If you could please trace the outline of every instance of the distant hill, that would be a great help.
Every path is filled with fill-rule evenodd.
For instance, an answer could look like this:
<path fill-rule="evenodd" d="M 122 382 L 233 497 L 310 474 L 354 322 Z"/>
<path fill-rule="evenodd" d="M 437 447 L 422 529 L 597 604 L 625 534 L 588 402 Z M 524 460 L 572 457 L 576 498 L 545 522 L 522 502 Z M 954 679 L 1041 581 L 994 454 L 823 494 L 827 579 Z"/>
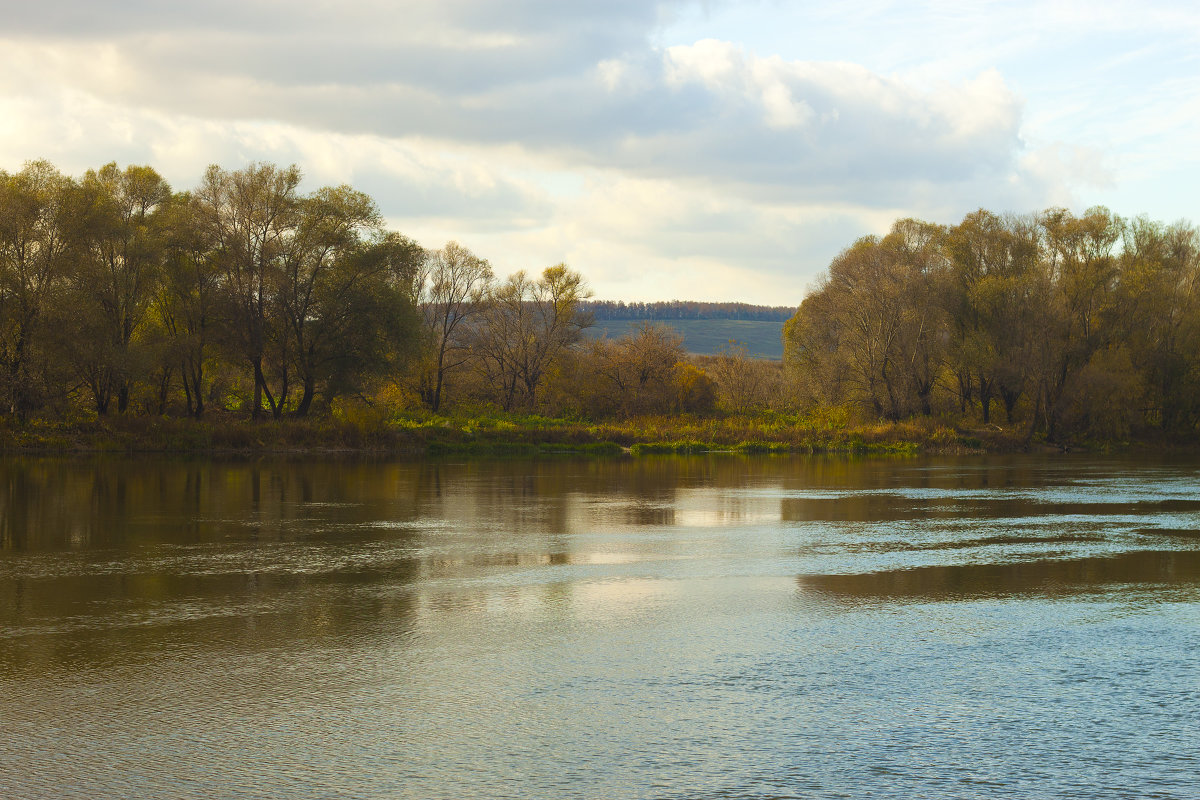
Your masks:
<path fill-rule="evenodd" d="M 617 338 L 627 334 L 646 323 L 665 325 L 678 331 L 684 338 L 684 346 L 689 353 L 700 355 L 714 355 L 732 340 L 745 347 L 751 356 L 777 360 L 783 357 L 782 338 L 783 321 L 718 319 L 627 320 L 597 320 L 593 326 L 585 331 L 587 336 Z"/>
<path fill-rule="evenodd" d="M 783 359 L 782 330 L 784 322 L 794 315 L 796 307 L 690 301 L 670 301 L 649 303 L 614 301 L 588 301 L 581 304 L 583 310 L 592 313 L 595 325 L 586 331 L 587 336 L 617 338 L 629 333 L 644 323 L 664 324 L 674 329 L 684 337 L 684 345 L 688 352 L 697 355 L 712 355 L 733 342 L 746 348 L 750 355 L 760 358 Z"/>
<path fill-rule="evenodd" d="M 582 309 L 591 313 L 597 322 L 611 320 L 640 320 L 663 321 L 686 320 L 730 320 L 783 322 L 793 316 L 797 308 L 793 306 L 768 306 L 729 302 L 676 301 L 654 302 L 588 301 L 581 303 Z"/>

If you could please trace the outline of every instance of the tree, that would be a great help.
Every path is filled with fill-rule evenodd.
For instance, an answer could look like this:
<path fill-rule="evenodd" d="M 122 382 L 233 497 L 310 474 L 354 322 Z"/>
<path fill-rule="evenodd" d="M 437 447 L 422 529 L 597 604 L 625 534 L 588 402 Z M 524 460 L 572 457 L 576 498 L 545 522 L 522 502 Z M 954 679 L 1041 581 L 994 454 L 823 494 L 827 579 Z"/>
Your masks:
<path fill-rule="evenodd" d="M 778 364 L 764 359 L 752 358 L 745 347 L 731 341 L 716 355 L 702 360 L 707 374 L 711 376 L 720 406 L 729 412 L 746 413 L 771 407 L 778 403 L 783 393 L 783 376 Z"/>
<path fill-rule="evenodd" d="M 672 410 L 688 413 L 708 413 L 716 406 L 716 384 L 702 369 L 687 361 L 679 361 L 672 370 L 672 382 L 675 392 L 675 402 Z"/>
<path fill-rule="evenodd" d="M 942 226 L 911 219 L 903 219 L 896 222 L 880 244 L 890 255 L 893 267 L 899 273 L 902 286 L 900 304 L 900 325 L 895 344 L 894 361 L 904 413 L 932 414 L 931 398 L 935 383 L 941 374 L 945 363 L 948 319 L 943 301 L 951 270 L 943 249 L 947 231 Z"/>
<path fill-rule="evenodd" d="M 315 286 L 302 350 L 304 390 L 295 414 L 307 415 L 315 390 L 320 390 L 327 405 L 340 395 L 362 391 L 367 380 L 383 378 L 404 367 L 416 349 L 420 334 L 420 318 L 417 303 L 420 267 L 425 253 L 416 243 L 396 233 L 381 234 L 342 254 Z"/>
<path fill-rule="evenodd" d="M 468 321 L 484 308 L 484 301 L 492 287 L 493 274 L 489 264 L 458 243 L 452 241 L 429 256 L 423 281 L 421 304 L 423 315 L 427 354 L 425 366 L 420 377 L 420 391 L 422 398 L 435 413 L 441 408 L 446 376 L 467 362 L 470 357 Z"/>
<path fill-rule="evenodd" d="M 663 413 L 670 410 L 679 400 L 674 380 L 676 367 L 685 356 L 682 336 L 667 326 L 645 323 L 630 334 L 615 340 L 597 339 L 590 343 L 584 368 L 587 372 L 580 380 L 581 387 L 594 395 L 592 410 L 610 413 L 615 411 L 627 416 L 642 413 Z"/>
<path fill-rule="evenodd" d="M 578 341 L 582 330 L 591 324 L 590 318 L 578 310 L 578 302 L 590 296 L 582 276 L 562 263 L 546 269 L 538 280 L 531 280 L 523 270 L 511 276 L 491 294 L 472 339 L 477 364 L 487 382 L 492 388 L 493 397 L 506 412 L 520 405 L 531 410 L 537 407 L 539 387 L 559 356 Z"/>
<path fill-rule="evenodd" d="M 12 414 L 23 416 L 40 402 L 50 388 L 46 378 L 48 363 L 47 345 L 51 331 L 47 325 L 49 312 L 60 305 L 73 241 L 71 234 L 77 215 L 77 184 L 57 171 L 48 161 L 37 161 L 26 164 L 20 172 L 13 174 L 0 171 L 0 368 L 2 372 L 4 403 Z"/>
<path fill-rule="evenodd" d="M 220 330 L 226 322 L 222 314 L 226 309 L 220 301 L 221 268 L 213 227 L 202 224 L 203 213 L 196 198 L 186 194 L 176 196 L 163 214 L 164 256 L 161 279 L 156 289 L 153 306 L 154 318 L 168 342 L 164 359 L 179 366 L 187 413 L 197 419 L 203 416 L 209 385 L 207 368 Z"/>
<path fill-rule="evenodd" d="M 1167 226 L 1142 217 L 1130 221 L 1124 233 L 1114 308 L 1121 310 L 1112 320 L 1117 329 L 1113 338 L 1127 345 L 1133 369 L 1144 377 L 1145 421 L 1175 435 L 1193 432 L 1200 423 L 1200 231 L 1183 221 Z"/>
<path fill-rule="evenodd" d="M 875 415 L 897 420 L 905 411 L 902 341 L 907 323 L 905 276 L 895 252 L 873 236 L 862 238 L 835 258 L 818 289 L 807 297 L 785 329 L 785 358 L 794 371 L 811 374 L 818 391 L 831 400 L 847 397 L 870 409 Z"/>
<path fill-rule="evenodd" d="M 302 176 L 296 167 L 281 168 L 273 164 L 255 163 L 232 173 L 213 165 L 208 168 L 196 197 L 196 209 L 213 243 L 227 305 L 229 345 L 251 368 L 253 381 L 252 416 L 260 417 L 264 396 L 273 417 L 282 416 L 290 385 L 288 345 L 292 342 L 283 324 L 283 304 L 278 289 L 299 224 L 300 201 L 296 190 Z M 273 394 L 266 372 L 269 357 L 273 363 L 277 389 Z"/>
<path fill-rule="evenodd" d="M 122 171 L 113 162 L 96 171 L 87 171 L 82 182 L 83 212 L 70 286 L 77 299 L 74 307 L 79 315 L 70 354 L 91 393 L 97 413 L 106 414 L 115 393 L 118 411 L 124 414 L 129 402 L 131 380 L 139 373 L 133 346 L 159 280 L 163 253 L 160 213 L 171 197 L 170 187 L 155 170 L 147 166 L 130 166 Z"/>
<path fill-rule="evenodd" d="M 296 201 L 295 231 L 281 252 L 277 291 L 280 310 L 284 321 L 283 374 L 293 367 L 302 392 L 295 409 L 296 416 L 307 416 L 320 382 L 328 388 L 347 381 L 352 361 L 361 368 L 367 352 L 376 350 L 377 325 L 385 325 L 387 298 L 395 287 L 388 281 L 398 266 L 390 259 L 411 243 L 384 239 L 381 217 L 370 197 L 347 186 L 326 187 Z M 286 383 L 276 402 L 280 408 L 286 401 Z M 372 251 L 369 240 L 380 243 L 380 249 Z"/>
<path fill-rule="evenodd" d="M 1042 336 L 1037 339 L 1033 357 L 1037 378 L 1037 403 L 1043 427 L 1049 437 L 1055 439 L 1066 408 L 1065 403 L 1071 381 L 1092 359 L 1097 350 L 1112 343 L 1115 327 L 1105 324 L 1112 318 L 1118 282 L 1118 263 L 1113 249 L 1121 237 L 1125 222 L 1104 208 L 1092 208 L 1082 217 L 1076 217 L 1063 209 L 1052 209 L 1043 214 L 1040 221 L 1044 243 L 1042 266 L 1047 283 L 1051 288 Z"/>
<path fill-rule="evenodd" d="M 1044 310 L 1046 286 L 1039 276 L 1040 241 L 1037 223 L 1019 218 L 1006 219 L 981 209 L 972 213 L 948 232 L 946 243 L 951 276 L 945 296 L 945 305 L 953 331 L 948 354 L 958 385 L 960 407 L 964 412 L 977 396 L 983 421 L 989 423 L 992 401 L 999 394 L 1011 423 L 1016 403 L 1027 384 L 1035 338 L 1045 333 L 1038 330 L 1046 322 Z"/>

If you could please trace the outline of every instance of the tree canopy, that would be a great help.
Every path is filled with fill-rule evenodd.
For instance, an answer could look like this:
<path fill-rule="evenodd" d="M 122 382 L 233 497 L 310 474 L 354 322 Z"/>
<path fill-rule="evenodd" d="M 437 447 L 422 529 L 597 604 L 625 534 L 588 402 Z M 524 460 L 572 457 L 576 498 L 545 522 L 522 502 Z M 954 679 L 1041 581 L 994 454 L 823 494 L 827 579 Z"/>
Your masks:
<path fill-rule="evenodd" d="M 1122 438 L 1137 430 L 1194 436 L 1200 423 L 1200 294 L 1200 232 L 1186 221 L 1166 225 L 1143 218 L 1126 220 L 1100 207 L 1078 216 L 1058 208 L 1027 216 L 1002 216 L 983 210 L 969 214 L 955 227 L 910 220 L 899 220 L 887 236 L 861 238 L 835 258 L 824 277 L 785 327 L 785 359 L 808 402 L 850 402 L 879 417 L 896 420 L 907 415 L 956 412 L 992 425 L 999 409 L 1005 424 L 1024 423 L 1029 436 Z"/>
<path fill-rule="evenodd" d="M 0 170 L 0 415 L 20 419 L 40 413 L 204 415 L 211 409 L 269 419 L 328 412 L 348 398 L 436 412 L 448 407 L 600 417 L 854 408 L 862 419 L 898 420 L 915 415 L 1024 431 L 1025 437 L 1118 439 L 1145 434 L 1193 440 L 1200 431 L 1200 232 L 1189 223 L 1122 218 L 1101 207 L 1077 215 L 1059 208 L 1023 216 L 974 211 L 955 225 L 900 219 L 885 236 L 866 236 L 840 252 L 798 309 L 727 303 L 593 301 L 584 275 L 563 263 L 498 278 L 490 262 L 456 241 L 431 251 L 386 226 L 373 198 L 345 184 L 303 191 L 300 169 L 256 162 L 232 171 L 213 164 L 193 191 L 176 192 L 152 167 L 108 164 L 74 179 L 42 160 L 11 173 Z M 786 313 L 784 365 L 754 359 L 732 344 L 714 357 L 688 357 L 670 319 L 769 318 Z M 596 316 L 644 319 L 645 325 L 618 339 L 581 337 Z"/>

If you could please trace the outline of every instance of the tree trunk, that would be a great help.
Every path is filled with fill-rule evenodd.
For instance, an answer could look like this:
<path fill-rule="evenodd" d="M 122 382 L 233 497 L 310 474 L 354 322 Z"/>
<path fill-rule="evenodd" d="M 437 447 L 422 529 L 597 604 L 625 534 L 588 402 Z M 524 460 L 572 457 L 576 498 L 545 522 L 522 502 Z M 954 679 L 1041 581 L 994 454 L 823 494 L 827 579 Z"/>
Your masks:
<path fill-rule="evenodd" d="M 1012 390 L 1001 384 L 999 390 L 1005 409 L 1007 423 L 1014 423 L 1014 413 L 1017 402 L 1021 394 L 1021 389 Z"/>
<path fill-rule="evenodd" d="M 440 408 L 443 380 L 443 370 L 439 367 L 436 373 L 435 384 L 431 401 L 431 409 L 435 414 Z"/>
<path fill-rule="evenodd" d="M 261 415 L 261 409 L 263 385 L 263 381 L 261 367 L 261 359 L 253 361 L 254 377 L 253 404 L 252 405 L 252 419 L 258 419 Z"/>
<path fill-rule="evenodd" d="M 190 385 L 190 380 L 186 364 L 181 367 L 181 382 L 185 397 L 186 412 L 189 417 L 195 416 Z"/>
<path fill-rule="evenodd" d="M 969 373 L 958 371 L 956 375 L 959 391 L 960 413 L 965 415 L 973 398 L 972 385 Z"/>
<path fill-rule="evenodd" d="M 295 416 L 300 417 L 306 417 L 310 410 L 311 404 L 315 394 L 315 380 L 311 377 L 306 377 L 303 382 L 302 396 L 295 412 Z"/>
<path fill-rule="evenodd" d="M 197 361 L 193 363 L 190 358 L 181 366 L 185 394 L 188 399 L 188 414 L 198 420 L 202 417 L 204 406 L 202 391 L 203 383 L 203 367 L 202 362 Z"/>
<path fill-rule="evenodd" d="M 979 394 L 982 411 L 982 420 L 985 424 L 990 422 L 990 406 L 993 390 L 993 382 L 989 379 L 985 379 L 981 377 L 979 381 Z"/>
<path fill-rule="evenodd" d="M 928 416 L 932 415 L 931 401 L 932 383 L 925 383 L 920 386 L 917 392 L 921 407 L 921 411 L 923 415 Z"/>
<path fill-rule="evenodd" d="M 261 359 L 254 364 L 255 376 L 255 401 L 252 415 L 256 420 L 261 414 L 261 402 L 265 395 L 272 417 L 277 419 L 281 410 L 282 400 L 276 401 L 269 388 L 261 368 Z M 286 393 L 286 383 L 283 391 Z"/>
<path fill-rule="evenodd" d="M 158 414 L 161 415 L 165 414 L 169 395 L 171 377 L 173 376 L 173 368 L 168 366 L 164 366 L 160 377 L 157 395 L 158 395 Z"/>
<path fill-rule="evenodd" d="M 289 378 L 286 368 L 283 373 L 279 396 L 272 401 L 271 394 L 267 392 L 269 402 L 271 403 L 272 415 L 274 419 L 280 419 L 283 414 L 290 386 Z"/>

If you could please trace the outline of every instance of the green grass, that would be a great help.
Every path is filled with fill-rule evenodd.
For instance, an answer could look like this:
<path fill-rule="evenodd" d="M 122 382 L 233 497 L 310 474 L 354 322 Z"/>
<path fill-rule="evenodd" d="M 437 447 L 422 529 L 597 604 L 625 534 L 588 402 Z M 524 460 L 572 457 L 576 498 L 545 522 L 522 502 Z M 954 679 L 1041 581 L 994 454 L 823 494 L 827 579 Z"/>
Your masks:
<path fill-rule="evenodd" d="M 630 450 L 631 454 L 635 456 L 650 455 L 685 455 L 705 453 L 719 449 L 716 445 L 710 442 L 704 442 L 692 440 L 684 441 L 635 443 Z"/>
<path fill-rule="evenodd" d="M 754 320 L 715 320 L 668 320 L 652 322 L 673 328 L 684 337 L 684 346 L 688 352 L 697 355 L 713 355 L 728 345 L 731 340 L 745 346 L 750 356 L 778 360 L 783 358 L 782 334 L 783 322 Z M 589 336 L 618 338 L 634 331 L 647 321 L 643 320 L 602 320 L 584 332 Z"/>
<path fill-rule="evenodd" d="M 513 442 L 496 441 L 492 442 L 466 441 L 462 442 L 431 442 L 424 453 L 430 456 L 479 456 L 505 458 L 520 458 L 550 456 L 588 456 L 607 457 L 623 455 L 625 451 L 623 447 L 613 442 L 604 442 L 580 444 Z"/>
<path fill-rule="evenodd" d="M 739 415 L 657 415 L 600 421 L 488 412 L 448 415 L 424 413 L 345 413 L 318 419 L 250 420 L 229 415 L 211 417 L 199 422 L 189 419 L 79 416 L 38 418 L 22 423 L 0 419 L 0 451 L 223 453 L 340 451 L 388 454 L 514 457 L 567 455 L 614 456 L 629 451 L 635 455 L 708 453 L 769 454 L 800 453 L 873 453 L 886 454 L 1004 452 L 1024 448 L 1025 441 L 1017 435 L 962 429 L 944 420 L 921 418 L 892 423 L 853 423 L 846 408 L 830 407 L 799 413 L 768 412 Z"/>

